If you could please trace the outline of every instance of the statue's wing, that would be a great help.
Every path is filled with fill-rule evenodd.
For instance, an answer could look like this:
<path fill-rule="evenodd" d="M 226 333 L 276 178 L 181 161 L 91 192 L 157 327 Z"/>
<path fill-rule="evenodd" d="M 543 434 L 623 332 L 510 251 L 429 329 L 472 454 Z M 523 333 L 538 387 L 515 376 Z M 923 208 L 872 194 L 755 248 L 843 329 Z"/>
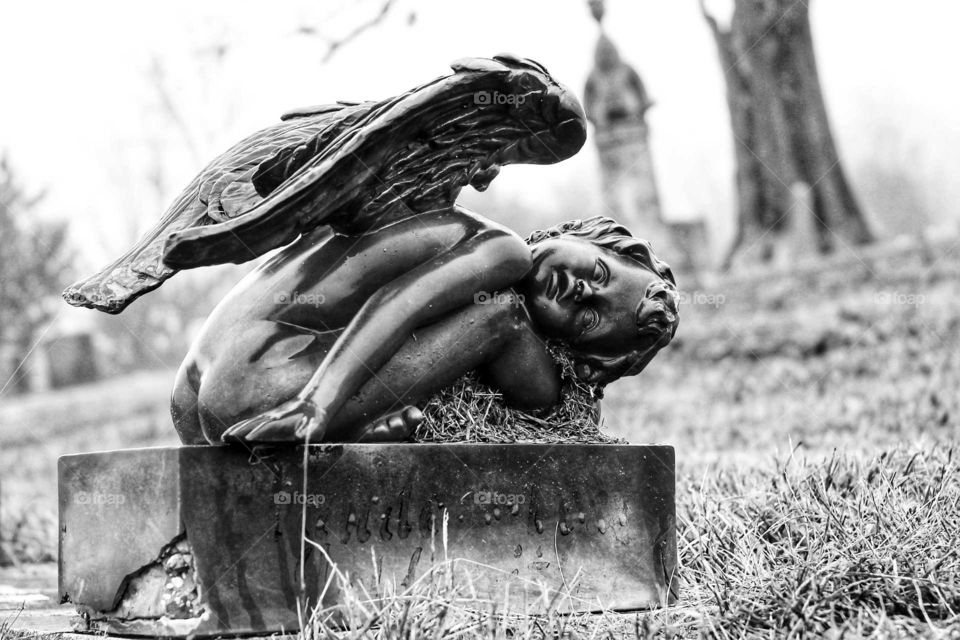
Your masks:
<path fill-rule="evenodd" d="M 134 246 L 112 263 L 97 273 L 68 287 L 63 295 L 70 304 L 93 308 L 110 313 L 119 313 L 136 298 L 158 287 L 177 270 L 163 263 L 163 248 L 169 234 L 180 230 L 216 224 L 244 214 L 263 200 L 263 195 L 252 182 L 253 176 L 264 164 L 286 159 L 286 171 L 293 171 L 296 163 L 308 160 L 300 150 L 310 146 L 321 146 L 335 137 L 343 126 L 348 126 L 355 115 L 375 103 L 340 103 L 304 109 L 284 115 L 281 123 L 260 131 L 239 142 L 209 164 L 184 190 L 155 225 Z"/>
<path fill-rule="evenodd" d="M 536 62 L 500 55 L 492 59 L 464 59 L 453 64 L 454 73 L 379 103 L 325 105 L 288 113 L 283 122 L 244 141 L 219 158 L 197 178 L 154 230 L 134 249 L 98 275 L 67 290 L 64 295 L 72 303 L 117 313 L 136 297 L 156 287 L 178 269 L 233 262 L 242 263 L 291 242 L 300 235 L 324 223 L 343 233 L 360 233 L 406 217 L 452 205 L 464 184 L 485 188 L 503 164 L 515 163 L 553 163 L 573 155 L 585 141 L 584 117 L 578 101 Z"/>
<path fill-rule="evenodd" d="M 327 146 L 310 148 L 292 156 L 281 154 L 262 164 L 251 180 L 267 197 L 244 214 L 217 225 L 185 229 L 171 234 L 164 257 L 166 265 L 182 268 L 248 260 L 251 250 L 259 254 L 286 244 L 318 225 L 326 224 L 343 233 L 360 233 L 397 220 L 451 205 L 467 183 L 484 189 L 504 163 L 553 163 L 573 155 L 585 141 L 584 113 L 576 99 L 538 64 L 506 55 L 491 59 L 463 59 L 453 64 L 454 73 L 377 104 L 358 118 Z"/>

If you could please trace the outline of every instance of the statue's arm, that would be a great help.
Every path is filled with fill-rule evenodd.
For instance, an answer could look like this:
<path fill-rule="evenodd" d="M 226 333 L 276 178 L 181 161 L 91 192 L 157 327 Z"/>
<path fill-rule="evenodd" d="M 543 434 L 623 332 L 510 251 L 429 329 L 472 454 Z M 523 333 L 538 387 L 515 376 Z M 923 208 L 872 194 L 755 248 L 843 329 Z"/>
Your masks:
<path fill-rule="evenodd" d="M 530 254 L 525 244 L 518 237 L 496 229 L 481 231 L 456 245 L 450 250 L 431 259 L 383 286 L 362 307 L 335 343 L 314 375 L 299 395 L 300 399 L 312 402 L 317 408 L 320 428 L 324 425 L 363 384 L 395 354 L 416 329 L 453 310 L 474 303 L 474 295 L 480 291 L 490 292 L 510 286 L 525 275 L 530 267 Z"/>
<path fill-rule="evenodd" d="M 534 331 L 528 318 L 518 324 L 518 328 L 509 348 L 504 350 L 501 354 L 486 365 L 482 371 L 484 380 L 500 391 L 508 405 L 525 410 L 536 410 L 554 406 L 561 400 L 561 384 L 559 367 L 547 350 L 543 338 Z M 526 314 L 522 307 L 517 309 L 518 313 Z"/>

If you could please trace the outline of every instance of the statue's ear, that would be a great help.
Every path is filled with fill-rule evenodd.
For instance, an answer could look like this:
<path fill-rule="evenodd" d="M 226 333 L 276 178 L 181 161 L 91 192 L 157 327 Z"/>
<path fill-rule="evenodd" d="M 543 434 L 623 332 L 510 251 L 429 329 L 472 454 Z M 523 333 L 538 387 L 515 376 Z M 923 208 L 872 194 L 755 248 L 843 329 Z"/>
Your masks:
<path fill-rule="evenodd" d="M 577 359 L 574 364 L 574 371 L 578 379 L 585 383 L 592 384 L 600 383 L 603 374 L 599 368 L 586 362 L 585 360 Z"/>
<path fill-rule="evenodd" d="M 637 374 L 644 366 L 635 369 L 640 353 L 632 351 L 617 356 L 607 357 L 586 354 L 574 356 L 574 371 L 578 379 L 586 383 L 604 386 L 622 377 Z"/>

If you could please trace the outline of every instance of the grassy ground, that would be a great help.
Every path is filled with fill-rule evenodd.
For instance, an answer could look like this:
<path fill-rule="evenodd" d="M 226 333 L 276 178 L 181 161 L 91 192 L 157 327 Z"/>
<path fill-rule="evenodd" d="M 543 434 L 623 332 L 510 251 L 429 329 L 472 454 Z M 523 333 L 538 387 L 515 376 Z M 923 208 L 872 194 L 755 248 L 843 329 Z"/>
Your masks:
<path fill-rule="evenodd" d="M 459 637 L 600 637 L 607 630 L 638 637 L 839 637 L 960 636 L 960 463 L 954 447 L 960 428 L 960 245 L 945 243 L 927 251 L 909 249 L 843 257 L 794 273 L 729 279 L 685 293 L 678 341 L 640 376 L 611 385 L 603 406 L 608 431 L 634 442 L 663 442 L 677 446 L 679 547 L 684 589 L 680 606 L 639 617 L 502 621 L 464 619 L 446 591 L 400 596 L 387 610 L 355 609 L 358 626 L 377 619 L 383 637 L 404 637 L 405 630 L 459 629 Z M 0 401 L 0 481 L 2 485 L 2 536 L 26 559 L 49 557 L 55 550 L 54 460 L 58 453 L 173 442 L 165 407 L 171 371 L 45 397 Z M 312 630 L 321 638 L 325 628 L 318 621 Z"/>

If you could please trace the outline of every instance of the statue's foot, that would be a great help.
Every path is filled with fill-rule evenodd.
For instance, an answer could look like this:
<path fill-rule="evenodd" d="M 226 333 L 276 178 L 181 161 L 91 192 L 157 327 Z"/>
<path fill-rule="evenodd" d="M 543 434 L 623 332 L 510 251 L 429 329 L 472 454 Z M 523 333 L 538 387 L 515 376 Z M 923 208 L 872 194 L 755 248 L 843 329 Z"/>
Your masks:
<path fill-rule="evenodd" d="M 316 405 L 308 400 L 296 398 L 277 407 L 234 425 L 224 432 L 221 438 L 223 442 L 230 444 L 244 443 L 249 444 L 292 444 L 303 443 L 309 435 L 311 441 L 317 442 L 321 439 L 321 415 Z"/>
<path fill-rule="evenodd" d="M 416 428 L 423 420 L 423 414 L 417 407 L 408 406 L 401 410 L 387 414 L 372 423 L 365 428 L 358 439 L 359 442 L 395 442 L 408 440 Z"/>

